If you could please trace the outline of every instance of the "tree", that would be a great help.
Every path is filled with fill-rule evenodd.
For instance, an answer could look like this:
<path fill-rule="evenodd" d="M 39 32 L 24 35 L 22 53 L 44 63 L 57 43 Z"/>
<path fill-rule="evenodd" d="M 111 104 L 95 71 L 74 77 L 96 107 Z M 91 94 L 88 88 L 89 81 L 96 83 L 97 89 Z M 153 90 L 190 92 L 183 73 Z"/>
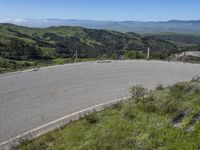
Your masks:
<path fill-rule="evenodd" d="M 4 46 L 4 44 L 0 42 L 0 54 L 3 58 L 4 62 L 4 66 L 6 62 L 5 60 L 6 46 L 5 44 Z"/>

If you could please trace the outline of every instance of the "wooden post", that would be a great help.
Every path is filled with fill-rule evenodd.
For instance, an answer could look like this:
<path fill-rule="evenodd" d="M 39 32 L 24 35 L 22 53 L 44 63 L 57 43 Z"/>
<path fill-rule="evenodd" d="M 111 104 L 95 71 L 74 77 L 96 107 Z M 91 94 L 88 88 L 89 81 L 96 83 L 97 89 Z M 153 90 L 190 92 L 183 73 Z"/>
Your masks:
<path fill-rule="evenodd" d="M 150 47 L 148 47 L 147 56 L 147 60 L 151 59 L 150 58 Z"/>
<path fill-rule="evenodd" d="M 76 51 L 75 62 L 77 62 L 78 58 L 78 53 L 76 49 Z"/>

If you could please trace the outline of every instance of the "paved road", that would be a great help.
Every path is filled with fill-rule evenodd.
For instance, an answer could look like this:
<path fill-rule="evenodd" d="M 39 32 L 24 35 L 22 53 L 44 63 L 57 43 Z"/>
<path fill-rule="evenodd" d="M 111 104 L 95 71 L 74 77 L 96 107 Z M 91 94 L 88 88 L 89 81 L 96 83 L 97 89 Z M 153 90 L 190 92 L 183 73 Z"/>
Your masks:
<path fill-rule="evenodd" d="M 90 62 L 79 64 L 59 66 L 41 69 L 35 72 L 33 71 L 14 73 L 4 75 L 0 75 L 0 143 L 13 137 L 23 133 L 44 124 L 69 114 L 100 103 L 118 98 L 129 96 L 128 88 L 132 85 L 137 84 L 142 84 L 148 88 L 154 88 L 155 84 L 162 83 L 166 85 L 172 84 L 178 81 L 189 80 L 196 75 L 200 75 L 200 65 L 176 63 L 160 62 L 152 61 L 148 62 L 142 61 L 115 61 L 111 63 L 104 63 Z"/>

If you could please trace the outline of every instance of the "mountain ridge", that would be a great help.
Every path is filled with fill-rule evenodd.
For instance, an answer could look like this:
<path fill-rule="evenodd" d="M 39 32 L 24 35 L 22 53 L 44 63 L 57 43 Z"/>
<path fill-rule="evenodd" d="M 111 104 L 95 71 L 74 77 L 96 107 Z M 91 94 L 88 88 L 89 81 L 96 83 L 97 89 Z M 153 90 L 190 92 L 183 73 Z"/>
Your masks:
<path fill-rule="evenodd" d="M 200 35 L 200 20 L 179 20 L 159 21 L 102 21 L 88 20 L 68 19 L 2 19 L 1 21 L 0 19 L 0 23 L 10 23 L 22 26 L 35 27 L 44 28 L 52 26 L 79 26 L 87 28 L 95 29 L 116 30 L 114 31 L 126 32 L 147 33 L 151 33 L 151 32 L 155 33 L 160 32 L 167 32 L 188 33 L 199 33 Z"/>

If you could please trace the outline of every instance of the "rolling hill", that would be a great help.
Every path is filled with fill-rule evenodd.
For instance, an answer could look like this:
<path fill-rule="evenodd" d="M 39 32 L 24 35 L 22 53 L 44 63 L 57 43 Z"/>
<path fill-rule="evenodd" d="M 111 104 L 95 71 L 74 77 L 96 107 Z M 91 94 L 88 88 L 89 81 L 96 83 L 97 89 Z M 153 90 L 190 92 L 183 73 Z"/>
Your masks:
<path fill-rule="evenodd" d="M 98 58 L 106 55 L 108 57 L 114 56 L 119 57 L 123 55 L 125 51 L 141 51 L 146 52 L 147 47 L 151 47 L 152 53 L 163 55 L 168 55 L 176 51 L 176 45 L 164 40 L 152 37 L 142 37 L 135 33 L 122 33 L 110 30 L 104 30 L 88 29 L 81 27 L 62 26 L 58 27 L 50 27 L 42 29 L 40 28 L 34 28 L 18 26 L 11 24 L 0 24 L 0 42 L 2 46 L 0 48 L 2 52 L 1 55 L 7 58 L 17 60 L 24 60 L 47 59 L 51 59 L 61 57 L 67 58 L 68 57 L 72 57 L 77 50 L 80 58 Z"/>
<path fill-rule="evenodd" d="M 200 47 L 200 36 L 192 34 L 185 34 L 165 32 L 159 33 L 139 34 L 132 32 L 123 33 L 111 30 L 105 30 L 91 29 L 75 26 L 53 26 L 46 28 L 38 28 L 19 26 L 12 24 L 4 23 L 0 25 L 0 72 L 11 69 L 12 70 L 34 66 L 47 64 L 66 63 L 69 58 L 72 62 L 77 51 L 79 59 L 92 58 L 98 59 L 101 58 L 109 58 L 116 59 L 125 57 L 138 58 L 144 58 L 148 47 L 151 47 L 151 58 L 160 59 L 164 59 L 175 53 L 185 51 L 199 51 Z M 65 59 L 61 61 L 58 59 Z"/>

